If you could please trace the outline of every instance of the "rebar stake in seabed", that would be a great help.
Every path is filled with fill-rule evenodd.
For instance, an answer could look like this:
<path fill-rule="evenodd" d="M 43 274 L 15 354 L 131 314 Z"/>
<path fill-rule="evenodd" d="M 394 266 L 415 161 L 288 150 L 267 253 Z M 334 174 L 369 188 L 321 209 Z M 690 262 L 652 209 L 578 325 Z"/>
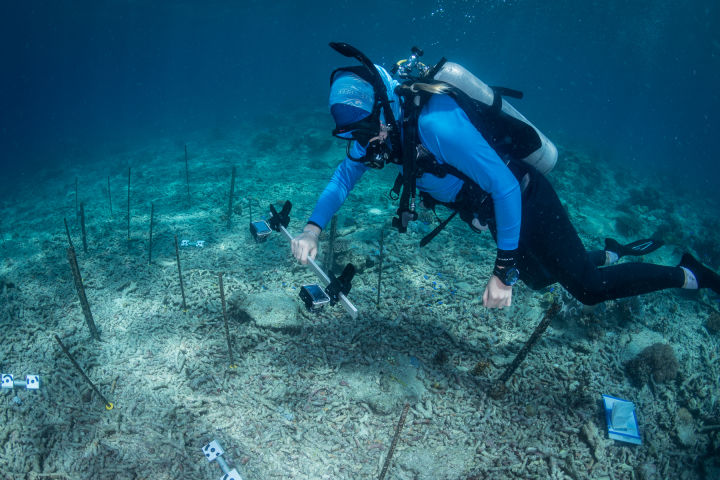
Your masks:
<path fill-rule="evenodd" d="M 334 215 L 331 220 L 330 228 L 329 232 L 328 243 L 326 247 L 326 252 L 323 264 L 324 268 L 327 273 L 332 273 L 333 268 L 335 259 L 335 241 L 337 237 L 337 215 Z"/>
<path fill-rule="evenodd" d="M 61 347 L 63 351 L 81 375 L 95 392 L 103 401 L 107 410 L 111 410 L 113 408 L 113 404 L 106 399 L 84 372 L 80 366 L 60 339 L 57 335 L 54 335 L 55 339 Z"/>
<path fill-rule="evenodd" d="M 178 269 L 179 278 L 180 286 L 182 297 L 182 306 L 183 310 L 187 310 L 185 294 L 180 262 L 178 242 L 177 235 L 175 235 L 174 239 L 175 243 L 176 257 Z"/>
<path fill-rule="evenodd" d="M 68 241 L 70 248 L 73 248 L 74 250 L 74 247 L 70 234 L 66 218 L 64 218 L 64 221 L 65 229 Z"/>
<path fill-rule="evenodd" d="M 409 403 L 406 403 L 401 414 L 397 425 L 395 431 L 391 445 L 387 455 L 378 480 L 384 480 L 386 474 L 388 469 L 401 432 L 405 422 L 406 416 L 410 407 Z"/>
<path fill-rule="evenodd" d="M 75 285 L 86 321 L 91 333 L 92 338 L 96 340 L 100 340 L 89 305 L 82 280 L 74 248 L 70 247 L 67 250 L 67 255 L 72 271 Z"/>
<path fill-rule="evenodd" d="M 226 304 L 224 291 L 223 280 L 223 273 L 219 273 L 219 285 L 221 298 L 222 310 L 225 328 L 226 337 L 227 341 L 230 365 L 229 363 L 230 368 L 236 368 L 237 366 L 234 362 L 231 344 L 231 340 L 229 332 L 228 320 L 226 310 Z"/>
<path fill-rule="evenodd" d="M 502 397 L 506 391 L 505 383 L 511 376 L 523 360 L 524 360 L 531 349 L 550 324 L 551 320 L 560 310 L 560 304 L 556 301 L 549 307 L 544 316 L 528 340 L 523 346 L 512 362 L 493 384 L 490 389 L 489 393 L 491 397 L 496 398 Z"/>

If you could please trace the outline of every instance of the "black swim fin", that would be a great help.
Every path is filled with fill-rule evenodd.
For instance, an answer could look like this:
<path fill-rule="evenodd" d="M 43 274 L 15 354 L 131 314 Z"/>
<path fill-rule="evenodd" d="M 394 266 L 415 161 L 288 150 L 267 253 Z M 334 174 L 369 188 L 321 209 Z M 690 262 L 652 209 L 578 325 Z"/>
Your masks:
<path fill-rule="evenodd" d="M 663 241 L 652 239 L 645 239 L 639 240 L 623 245 L 611 238 L 605 238 L 605 250 L 616 253 L 619 258 L 625 256 L 640 256 L 648 254 L 658 249 L 664 245 Z"/>
<path fill-rule="evenodd" d="M 716 294 L 720 294 L 720 275 L 704 265 L 696 259 L 688 252 L 684 253 L 678 266 L 683 267 L 691 271 L 696 278 L 699 288 L 711 288 Z"/>

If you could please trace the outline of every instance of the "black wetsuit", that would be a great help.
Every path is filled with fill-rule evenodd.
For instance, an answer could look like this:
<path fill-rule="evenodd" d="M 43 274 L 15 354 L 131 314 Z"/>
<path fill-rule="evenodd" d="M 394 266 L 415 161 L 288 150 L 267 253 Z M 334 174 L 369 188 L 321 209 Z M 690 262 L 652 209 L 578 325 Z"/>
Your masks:
<path fill-rule="evenodd" d="M 684 285 L 685 275 L 681 268 L 642 263 L 622 263 L 604 267 L 606 255 L 604 250 L 586 251 L 579 236 L 552 186 L 547 179 L 534 168 L 522 162 L 510 162 L 509 167 L 522 186 L 525 175 L 529 180 L 522 194 L 522 219 L 518 251 L 518 266 L 521 280 L 531 288 L 537 290 L 558 282 L 574 297 L 584 304 L 591 305 L 604 301 L 646 293 L 669 288 L 680 288 Z M 457 208 L 462 218 L 469 223 L 475 213 L 483 223 L 487 222 L 494 237 L 495 231 L 492 201 L 489 197 L 480 208 L 477 204 L 483 193 L 469 185 L 458 196 L 458 201 L 447 206 Z"/>

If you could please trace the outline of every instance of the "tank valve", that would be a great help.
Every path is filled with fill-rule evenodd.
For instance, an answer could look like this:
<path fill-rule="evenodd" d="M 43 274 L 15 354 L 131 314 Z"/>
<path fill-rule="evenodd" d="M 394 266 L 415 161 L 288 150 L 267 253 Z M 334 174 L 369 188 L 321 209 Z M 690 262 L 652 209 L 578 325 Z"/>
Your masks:
<path fill-rule="evenodd" d="M 429 68 L 421 62 L 420 59 L 424 54 L 423 50 L 416 46 L 411 47 L 411 56 L 407 59 L 398 61 L 392 69 L 392 75 L 396 74 L 401 78 L 405 79 L 410 78 L 421 78 L 425 76 Z"/>

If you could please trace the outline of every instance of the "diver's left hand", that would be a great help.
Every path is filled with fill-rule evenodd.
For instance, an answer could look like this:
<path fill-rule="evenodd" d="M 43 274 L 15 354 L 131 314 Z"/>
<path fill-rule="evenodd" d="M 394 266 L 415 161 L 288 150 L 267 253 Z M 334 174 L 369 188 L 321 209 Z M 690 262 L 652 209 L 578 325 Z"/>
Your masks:
<path fill-rule="evenodd" d="M 501 309 L 506 306 L 511 306 L 512 286 L 505 285 L 497 276 L 493 275 L 490 279 L 483 294 L 483 306 L 490 308 L 499 308 Z"/>

